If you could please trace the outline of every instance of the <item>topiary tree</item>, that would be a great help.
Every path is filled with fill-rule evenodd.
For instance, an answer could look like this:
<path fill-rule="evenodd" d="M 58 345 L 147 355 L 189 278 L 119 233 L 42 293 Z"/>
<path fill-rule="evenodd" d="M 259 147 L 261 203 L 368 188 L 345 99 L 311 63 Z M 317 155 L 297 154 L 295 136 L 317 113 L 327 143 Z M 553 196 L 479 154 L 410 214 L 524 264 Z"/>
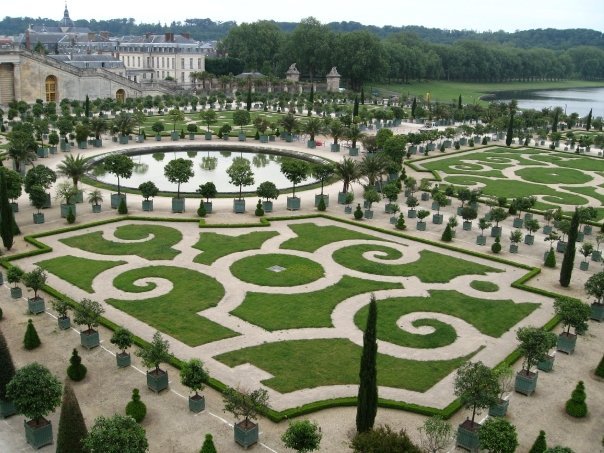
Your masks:
<path fill-rule="evenodd" d="M 392 430 L 387 424 L 365 432 L 357 433 L 352 440 L 350 447 L 355 453 L 379 452 L 380 453 L 422 453 L 421 449 L 414 445 L 403 428 L 398 432 Z"/>
<path fill-rule="evenodd" d="M 79 403 L 71 385 L 67 381 L 64 386 L 63 399 L 62 399 L 56 446 L 56 453 L 85 453 L 86 451 L 82 442 L 88 433 L 84 418 L 81 411 Z"/>
<path fill-rule="evenodd" d="M 603 378 L 604 378 L 604 354 L 598 365 L 595 371 L 596 376 Z M 0 399 L 1 397 L 1 392 L 0 394 Z"/>
<path fill-rule="evenodd" d="M 397 230 L 405 230 L 406 228 L 405 222 L 404 215 L 403 213 L 400 213 L 397 222 L 395 226 Z"/>
<path fill-rule="evenodd" d="M 132 346 L 134 338 L 133 334 L 127 329 L 120 327 L 118 327 L 114 332 L 110 340 L 111 343 L 115 345 L 121 350 L 121 354 L 126 354 L 126 349 Z"/>
<path fill-rule="evenodd" d="M 268 402 L 268 392 L 264 389 L 259 389 L 252 391 L 244 390 L 227 387 L 223 393 L 224 411 L 231 413 L 237 419 L 244 418 L 239 424 L 243 429 L 247 430 L 254 425 L 250 420 L 255 420 L 260 412 L 266 409 Z"/>
<path fill-rule="evenodd" d="M 83 332 L 94 332 L 94 327 L 98 326 L 102 314 L 105 310 L 99 302 L 86 298 L 84 298 L 75 309 L 74 323 L 87 326 L 87 330 Z"/>
<path fill-rule="evenodd" d="M 424 421 L 423 426 L 417 429 L 420 431 L 421 445 L 425 452 L 430 453 L 438 453 L 447 451 L 450 444 L 453 438 L 453 433 L 451 424 L 438 415 L 434 415 Z"/>
<path fill-rule="evenodd" d="M 81 359 L 82 360 L 77 351 L 77 349 L 73 348 L 72 355 L 70 359 L 70 364 L 67 370 L 67 374 L 71 380 L 78 382 L 84 379 L 86 375 L 87 371 L 86 366 L 81 363 Z"/>
<path fill-rule="evenodd" d="M 492 252 L 496 254 L 500 253 L 502 248 L 500 241 L 500 236 L 497 236 L 496 235 L 495 240 L 491 247 Z"/>
<path fill-rule="evenodd" d="M 305 161 L 289 159 L 285 159 L 281 165 L 281 171 L 284 175 L 292 184 L 292 197 L 295 198 L 295 191 L 296 185 L 306 180 L 310 171 L 310 165 Z"/>
<path fill-rule="evenodd" d="M 554 309 L 560 320 L 563 326 L 563 330 L 566 329 L 565 334 L 569 336 L 571 327 L 577 332 L 581 333 L 586 331 L 588 327 L 587 321 L 588 321 L 591 315 L 591 308 L 586 304 L 577 299 L 566 297 L 557 297 L 554 302 Z"/>
<path fill-rule="evenodd" d="M 146 202 L 150 197 L 154 197 L 158 194 L 159 190 L 158 188 L 153 181 L 147 181 L 142 183 L 141 183 L 138 188 L 141 193 Z"/>
<path fill-rule="evenodd" d="M 187 182 L 194 176 L 193 165 L 193 161 L 188 159 L 178 158 L 169 162 L 164 168 L 164 174 L 169 182 L 177 184 L 177 198 L 180 198 L 180 185 Z"/>
<path fill-rule="evenodd" d="M 454 383 L 454 392 L 456 396 L 460 398 L 460 402 L 467 408 L 472 408 L 471 426 L 475 427 L 475 416 L 478 409 L 485 409 L 497 403 L 498 399 L 499 387 L 496 375 L 492 370 L 479 361 L 474 363 L 468 362 L 461 366 L 457 371 Z"/>
<path fill-rule="evenodd" d="M 234 158 L 232 163 L 226 171 L 229 178 L 229 182 L 234 185 L 239 187 L 239 199 L 242 199 L 242 187 L 252 185 L 254 184 L 254 179 L 249 160 L 241 157 Z"/>
<path fill-rule="evenodd" d="M 567 413 L 573 417 L 578 418 L 582 418 L 586 416 L 588 411 L 587 406 L 585 402 L 586 398 L 586 394 L 584 385 L 583 381 L 579 381 L 576 387 L 573 391 L 571 395 L 571 399 L 566 402 L 565 408 Z"/>
<path fill-rule="evenodd" d="M 551 246 L 546 257 L 544 264 L 545 267 L 554 268 L 556 267 L 556 259 L 554 250 Z"/>
<path fill-rule="evenodd" d="M 257 189 L 256 193 L 259 197 L 263 198 L 267 201 L 273 199 L 277 199 L 279 195 L 279 191 L 275 185 L 272 181 L 265 181 L 260 184 Z"/>
<path fill-rule="evenodd" d="M 73 209 L 74 208 L 70 205 L 66 216 L 66 220 L 68 224 L 72 224 L 74 223 L 76 219 Z"/>
<path fill-rule="evenodd" d="M 452 233 L 451 227 L 449 223 L 448 222 L 443 233 L 441 237 L 441 240 L 445 242 L 451 242 L 453 238 Z"/>
<path fill-rule="evenodd" d="M 377 358 L 377 341 L 376 337 L 377 323 L 377 303 L 374 295 L 372 294 L 370 299 L 369 308 L 369 312 L 363 336 L 363 347 L 360 366 L 359 377 L 360 385 L 359 383 L 357 402 L 356 425 L 357 432 L 364 432 L 373 428 L 374 422 L 377 412 L 378 397 L 377 374 L 376 362 Z"/>
<path fill-rule="evenodd" d="M 521 373 L 527 376 L 532 375 L 531 368 L 535 366 L 547 357 L 549 350 L 556 345 L 556 335 L 551 332 L 548 332 L 540 328 L 529 326 L 518 328 L 517 334 L 517 338 L 520 343 L 519 348 L 524 357 Z"/>
<path fill-rule="evenodd" d="M 261 199 L 258 199 L 258 200 L 255 211 L 255 215 L 259 217 L 265 216 L 264 215 L 264 210 L 262 206 L 262 202 Z"/>
<path fill-rule="evenodd" d="M 359 203 L 357 206 L 353 214 L 355 220 L 361 220 L 363 217 L 363 212 Z"/>
<path fill-rule="evenodd" d="M 155 368 L 155 373 L 158 374 L 164 372 L 160 368 L 160 364 L 168 362 L 172 359 L 172 355 L 169 351 L 169 342 L 161 336 L 160 332 L 156 331 L 149 346 L 138 351 L 136 355 L 142 359 L 143 363 L 148 369 Z"/>
<path fill-rule="evenodd" d="M 96 419 L 94 424 L 84 442 L 84 446 L 89 452 L 116 453 L 144 453 L 148 451 L 148 444 L 145 431 L 132 417 L 115 414 L 109 418 L 101 416 Z"/>
<path fill-rule="evenodd" d="M 192 391 L 194 391 L 196 397 L 199 396 L 198 391 L 202 391 L 209 379 L 209 375 L 200 359 L 190 359 L 190 360 L 182 364 L 180 372 L 181 383 Z"/>
<path fill-rule="evenodd" d="M 205 198 L 208 203 L 210 202 L 210 199 L 215 197 L 218 193 L 217 189 L 214 183 L 210 181 L 209 181 L 204 184 L 199 186 L 200 187 L 196 191 L 201 194 L 201 196 Z"/>
<path fill-rule="evenodd" d="M 214 444 L 212 435 L 208 433 L 208 434 L 205 435 L 205 439 L 201 448 L 200 453 L 217 453 L 217 451 Z"/>
<path fill-rule="evenodd" d="M 131 401 L 127 403 L 125 410 L 126 415 L 132 417 L 137 423 L 141 423 L 145 417 L 147 412 L 146 406 L 141 400 L 140 394 L 138 389 L 133 389 L 132 394 Z"/>
<path fill-rule="evenodd" d="M 38 335 L 32 320 L 29 318 L 23 341 L 24 346 L 26 350 L 32 350 L 40 346 L 41 342 Z"/>
<path fill-rule="evenodd" d="M 121 194 L 120 178 L 130 178 L 132 175 L 134 164 L 132 158 L 124 154 L 117 153 L 113 153 L 103 160 L 103 165 L 106 171 L 116 176 L 117 180 L 118 194 Z"/>
<path fill-rule="evenodd" d="M 25 286 L 30 289 L 34 291 L 34 299 L 38 299 L 38 292 L 45 284 L 47 279 L 47 275 L 43 269 L 39 267 L 37 267 L 30 272 L 24 273 L 21 278 Z"/>
<path fill-rule="evenodd" d="M 286 447 L 295 450 L 300 453 L 306 453 L 318 450 L 322 436 L 321 430 L 317 423 L 306 420 L 297 420 L 289 423 L 289 426 L 281 438 Z"/>
<path fill-rule="evenodd" d="M 7 281 L 12 284 L 13 284 L 15 288 L 16 288 L 18 284 L 21 280 L 24 273 L 23 270 L 15 266 L 11 266 L 7 271 Z"/>
<path fill-rule="evenodd" d="M 541 429 L 537 438 L 529 451 L 529 453 L 542 453 L 546 451 L 547 449 L 546 439 L 546 435 L 545 431 L 542 430 Z"/>
<path fill-rule="evenodd" d="M 515 427 L 508 421 L 501 417 L 493 417 L 487 419 L 480 428 L 478 433 L 479 441 L 481 449 L 485 449 L 490 453 L 514 453 L 518 445 L 518 437 Z"/>

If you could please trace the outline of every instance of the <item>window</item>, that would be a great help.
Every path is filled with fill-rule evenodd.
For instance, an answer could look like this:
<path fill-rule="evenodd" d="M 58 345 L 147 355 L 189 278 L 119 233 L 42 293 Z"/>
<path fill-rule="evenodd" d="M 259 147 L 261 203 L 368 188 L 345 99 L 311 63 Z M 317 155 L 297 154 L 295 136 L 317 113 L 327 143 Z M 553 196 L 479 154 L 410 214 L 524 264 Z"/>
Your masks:
<path fill-rule="evenodd" d="M 141 60 L 140 56 L 138 57 L 137 58 L 137 66 L 140 67 L 141 67 Z"/>
<path fill-rule="evenodd" d="M 193 58 L 188 59 L 190 60 L 189 63 L 189 69 L 193 69 L 194 67 Z"/>
<path fill-rule="evenodd" d="M 45 82 L 46 102 L 56 102 L 57 98 L 57 78 L 51 75 L 46 78 Z"/>
<path fill-rule="evenodd" d="M 116 100 L 119 102 L 123 102 L 126 96 L 125 95 L 125 91 L 122 89 L 118 89 L 116 93 Z"/>
<path fill-rule="evenodd" d="M 202 62 L 201 58 L 198 58 L 198 69 L 202 69 L 202 65 L 201 60 Z"/>
<path fill-rule="evenodd" d="M 181 83 L 183 83 L 184 85 L 185 80 L 185 76 L 184 72 L 182 73 L 181 74 Z"/>
<path fill-rule="evenodd" d="M 181 69 L 184 69 L 185 67 L 185 59 L 183 58 L 181 58 Z"/>

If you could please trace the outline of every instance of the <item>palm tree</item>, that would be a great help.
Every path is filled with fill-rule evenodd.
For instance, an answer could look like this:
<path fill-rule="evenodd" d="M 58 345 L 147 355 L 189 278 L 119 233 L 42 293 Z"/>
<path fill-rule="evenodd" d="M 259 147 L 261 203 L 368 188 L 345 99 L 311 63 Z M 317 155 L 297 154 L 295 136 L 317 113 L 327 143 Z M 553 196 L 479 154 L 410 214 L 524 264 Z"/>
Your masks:
<path fill-rule="evenodd" d="M 362 133 L 358 125 L 356 124 L 352 124 L 345 132 L 345 137 L 350 140 L 351 140 L 351 146 L 352 148 L 356 148 L 357 141 L 362 139 L 365 135 L 366 134 Z"/>
<path fill-rule="evenodd" d="M 338 141 L 340 137 L 342 137 L 345 133 L 345 128 L 341 121 L 337 119 L 329 122 L 327 128 L 330 134 L 334 140 L 333 144 L 338 146 Z"/>
<path fill-rule="evenodd" d="M 362 176 L 366 177 L 370 186 L 374 187 L 379 178 L 381 185 L 381 178 L 382 174 L 386 171 L 386 161 L 381 154 L 377 153 L 375 154 L 369 154 L 365 155 L 359 164 L 360 170 Z"/>
<path fill-rule="evenodd" d="M 315 141 L 315 135 L 320 134 L 323 130 L 323 126 L 322 121 L 318 118 L 309 118 L 303 126 L 303 132 L 307 133 L 310 137 L 310 141 Z"/>
<path fill-rule="evenodd" d="M 121 113 L 117 114 L 113 120 L 113 126 L 120 132 L 121 136 L 126 136 L 132 133 L 134 126 L 134 121 L 132 115 L 124 112 L 119 112 Z"/>
<path fill-rule="evenodd" d="M 359 166 L 356 161 L 348 157 L 344 157 L 341 161 L 334 164 L 335 175 L 343 181 L 343 188 L 342 192 L 347 193 L 349 189 L 351 183 L 358 180 L 361 176 L 361 172 Z"/>
<path fill-rule="evenodd" d="M 89 158 L 83 157 L 80 153 L 75 157 L 70 154 L 65 157 L 65 159 L 57 165 L 57 172 L 59 175 L 71 178 L 76 189 L 78 188 L 78 183 L 83 175 L 85 174 L 89 167 Z"/>
<path fill-rule="evenodd" d="M 91 131 L 95 134 L 95 138 L 98 140 L 100 139 L 100 135 L 103 133 L 107 130 L 107 121 L 103 118 L 99 116 L 98 116 L 91 118 L 90 123 Z"/>

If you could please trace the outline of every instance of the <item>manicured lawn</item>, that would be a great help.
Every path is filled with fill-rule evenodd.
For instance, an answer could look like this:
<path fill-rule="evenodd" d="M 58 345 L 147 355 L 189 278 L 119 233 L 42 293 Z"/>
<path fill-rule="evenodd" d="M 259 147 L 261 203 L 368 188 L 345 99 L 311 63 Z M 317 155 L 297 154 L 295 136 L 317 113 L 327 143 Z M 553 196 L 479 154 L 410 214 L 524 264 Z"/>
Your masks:
<path fill-rule="evenodd" d="M 359 365 L 362 348 L 346 339 L 323 339 L 321 340 L 304 340 L 269 343 L 223 354 L 216 357 L 221 362 L 231 367 L 247 363 L 252 364 L 275 376 L 262 383 L 279 392 L 286 393 L 304 389 L 330 385 L 354 385 L 359 383 Z M 378 385 L 422 392 L 426 391 L 462 364 L 468 357 L 445 361 L 414 361 L 378 354 L 377 361 L 377 373 Z"/>
<path fill-rule="evenodd" d="M 403 341 L 408 338 L 408 334 L 402 336 L 396 322 L 401 316 L 415 312 L 434 312 L 446 314 L 462 319 L 472 325 L 481 332 L 495 338 L 499 337 L 539 307 L 541 304 L 531 303 L 520 303 L 516 304 L 511 300 L 491 300 L 474 298 L 453 290 L 431 290 L 429 298 L 419 297 L 412 297 L 394 298 L 378 301 L 378 338 L 398 344 L 408 346 Z M 355 322 L 360 328 L 366 325 L 368 307 L 366 306 L 355 315 Z M 441 336 L 446 337 L 449 333 L 445 330 Z M 421 337 L 416 339 L 421 344 Z M 418 338 L 423 335 L 413 335 Z"/>
<path fill-rule="evenodd" d="M 182 233 L 176 229 L 159 225 L 146 225 L 132 224 L 118 227 L 115 231 L 115 236 L 120 239 L 129 240 L 140 240 L 153 235 L 150 239 L 142 242 L 122 243 L 105 240 L 102 236 L 102 232 L 98 231 L 78 236 L 61 239 L 64 244 L 90 252 L 105 255 L 136 255 L 149 260 L 171 260 L 181 252 L 171 247 L 182 240 Z"/>
<path fill-rule="evenodd" d="M 236 333 L 197 314 L 198 312 L 216 305 L 223 297 L 225 293 L 224 288 L 214 279 L 198 272 L 184 268 L 168 266 L 150 266 L 136 269 L 122 273 L 112 282 L 116 288 L 133 293 L 142 293 L 153 290 L 157 285 L 152 282 L 140 285 L 134 283 L 138 280 L 153 277 L 165 279 L 171 281 L 174 288 L 166 294 L 158 297 L 137 300 L 122 300 L 108 299 L 108 303 L 148 324 L 158 330 L 166 333 L 192 347 L 237 335 Z"/>
<path fill-rule="evenodd" d="M 522 168 L 515 171 L 516 175 L 527 181 L 543 184 L 586 184 L 594 178 L 578 170 L 567 168 L 556 168 L 548 167 L 546 168 Z"/>
<path fill-rule="evenodd" d="M 478 291 L 487 292 L 495 292 L 499 290 L 499 286 L 496 284 L 488 281 L 478 280 L 473 280 L 475 281 L 470 282 L 470 287 Z"/>
<path fill-rule="evenodd" d="M 500 270 L 479 264 L 426 250 L 421 251 L 419 260 L 406 264 L 389 264 L 387 260 L 395 260 L 401 257 L 401 252 L 391 247 L 367 244 L 362 244 L 342 248 L 334 252 L 333 259 L 338 263 L 348 268 L 369 274 L 395 276 L 416 276 L 424 283 L 445 283 L 458 276 L 471 274 L 484 275 L 488 272 L 501 272 Z M 364 252 L 384 252 L 385 256 L 376 256 L 376 261 L 371 261 L 363 257 Z"/>
<path fill-rule="evenodd" d="M 63 256 L 35 263 L 39 266 L 60 278 L 89 293 L 93 293 L 92 283 L 96 276 L 105 271 L 119 265 L 125 264 L 125 261 L 107 261 L 93 260 L 71 256 Z"/>
<path fill-rule="evenodd" d="M 200 239 L 193 247 L 204 252 L 194 257 L 194 262 L 209 265 L 221 257 L 234 253 L 248 250 L 259 249 L 265 241 L 279 234 L 274 231 L 262 231 L 260 232 L 253 232 L 236 236 L 231 236 L 210 232 L 204 232 L 200 233 Z"/>
<path fill-rule="evenodd" d="M 277 287 L 296 286 L 310 283 L 315 281 L 324 276 L 324 268 L 318 263 L 309 259 L 293 255 L 277 254 L 262 254 L 246 257 L 233 263 L 230 268 L 232 274 L 240 280 L 250 283 L 263 286 L 273 286 Z M 274 266 L 279 266 L 285 269 L 277 272 L 268 269 Z"/>
<path fill-rule="evenodd" d="M 356 295 L 381 290 L 403 288 L 402 284 L 397 283 L 377 282 L 344 276 L 340 281 L 333 285 L 324 289 L 308 293 L 288 294 L 272 294 L 251 292 L 246 294 L 245 301 L 231 313 L 236 316 L 270 331 L 289 329 L 306 328 L 333 327 L 331 316 L 333 310 L 338 304 L 346 299 Z"/>
<path fill-rule="evenodd" d="M 328 244 L 339 241 L 360 239 L 367 240 L 376 240 L 376 237 L 361 233 L 341 227 L 333 226 L 318 226 L 312 223 L 306 223 L 302 224 L 293 224 L 288 226 L 298 237 L 287 240 L 281 246 L 282 249 L 290 249 L 310 252 L 314 252 L 321 247 Z"/>

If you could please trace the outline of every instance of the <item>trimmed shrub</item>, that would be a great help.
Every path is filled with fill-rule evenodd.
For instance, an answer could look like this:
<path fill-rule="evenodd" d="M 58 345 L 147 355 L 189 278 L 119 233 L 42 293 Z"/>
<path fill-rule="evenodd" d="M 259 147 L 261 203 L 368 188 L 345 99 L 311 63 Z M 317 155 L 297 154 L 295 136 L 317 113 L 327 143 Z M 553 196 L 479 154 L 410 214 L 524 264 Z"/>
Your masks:
<path fill-rule="evenodd" d="M 0 320 L 4 319 L 3 318 L 3 312 L 1 308 L 0 309 Z"/>
<path fill-rule="evenodd" d="M 488 143 L 487 137 L 485 137 L 487 136 L 483 137 L 482 141 L 482 145 L 487 145 Z"/>
<path fill-rule="evenodd" d="M 350 448 L 356 453 L 376 452 L 385 453 L 398 453 L 402 452 L 411 453 L 421 453 L 421 449 L 414 445 L 404 429 L 398 432 L 392 430 L 387 424 L 361 433 L 357 433 L 353 439 Z"/>
<path fill-rule="evenodd" d="M 0 399 L 6 400 L 6 387 L 15 375 L 15 368 L 10 351 L 7 346 L 5 338 L 1 330 L 0 331 Z"/>
<path fill-rule="evenodd" d="M 118 208 L 118 214 L 124 215 L 128 214 L 128 209 L 127 207 L 125 198 L 121 197 L 123 198 L 120 198 L 120 202 Z"/>
<path fill-rule="evenodd" d="M 357 220 L 361 220 L 363 217 L 363 212 L 359 203 L 357 206 L 353 214 L 355 219 Z"/>
<path fill-rule="evenodd" d="M 131 416 L 138 423 L 142 422 L 146 415 L 147 410 L 145 404 L 140 400 L 141 398 L 138 389 L 133 389 L 132 394 L 132 400 L 127 404 L 125 409 L 126 415 Z"/>
<path fill-rule="evenodd" d="M 204 218 L 207 214 L 203 200 L 199 202 L 201 203 L 200 204 L 199 207 L 197 211 L 197 215 L 202 218 Z"/>
<path fill-rule="evenodd" d="M 209 434 L 209 433 L 205 435 L 205 439 L 201 448 L 200 453 L 217 453 L 217 451 L 213 442 L 213 438 L 211 434 Z"/>
<path fill-rule="evenodd" d="M 317 206 L 318 211 L 322 212 L 326 211 L 326 205 L 323 197 L 322 196 L 319 202 L 318 207 Z"/>
<path fill-rule="evenodd" d="M 69 224 L 73 224 L 75 222 L 76 218 L 72 207 L 70 206 L 67 214 L 66 219 Z"/>
<path fill-rule="evenodd" d="M 541 453 L 545 452 L 547 448 L 546 439 L 545 437 L 546 435 L 545 431 L 541 430 L 538 437 L 537 438 L 529 451 L 529 453 Z"/>
<path fill-rule="evenodd" d="M 32 350 L 40 346 L 41 342 L 38 335 L 32 320 L 29 318 L 23 342 L 26 350 Z"/>
<path fill-rule="evenodd" d="M 460 149 L 460 145 L 459 141 L 455 141 L 454 146 L 455 150 L 459 150 Z"/>
<path fill-rule="evenodd" d="M 576 387 L 573 391 L 571 395 L 571 399 L 567 401 L 566 406 L 566 412 L 570 415 L 577 418 L 581 418 L 587 416 L 587 406 L 585 402 L 586 396 L 585 390 L 584 386 L 583 381 L 579 381 Z"/>
<path fill-rule="evenodd" d="M 550 248 L 550 249 L 546 258 L 544 264 L 545 267 L 554 268 L 556 267 L 556 260 L 555 253 L 553 248 Z"/>
<path fill-rule="evenodd" d="M 406 228 L 405 220 L 404 217 L 403 213 L 400 213 L 396 225 L 395 224 L 396 229 L 401 230 L 405 230 Z"/>
<path fill-rule="evenodd" d="M 451 228 L 449 224 L 447 224 L 443 233 L 441 237 L 441 240 L 445 242 L 451 242 L 453 238 Z"/>
<path fill-rule="evenodd" d="M 495 237 L 495 242 L 492 244 L 491 249 L 493 253 L 497 254 L 501 252 L 502 247 L 500 243 L 500 237 L 498 236 Z"/>
<path fill-rule="evenodd" d="M 475 145 L 475 143 L 473 139 L 470 139 L 468 142 L 468 146 L 470 147 L 474 147 Z"/>
<path fill-rule="evenodd" d="M 264 211 L 262 207 L 262 204 L 261 199 L 259 199 L 256 206 L 255 212 L 255 216 L 261 217 L 264 216 Z"/>
<path fill-rule="evenodd" d="M 604 356 L 603 356 L 597 367 L 595 371 L 596 376 L 603 378 L 604 378 Z"/>
<path fill-rule="evenodd" d="M 87 429 L 77 398 L 70 384 L 65 383 L 58 429 L 56 453 L 86 453 L 82 441 L 87 435 Z"/>
<path fill-rule="evenodd" d="M 67 370 L 67 374 L 71 380 L 78 382 L 84 379 L 86 375 L 87 371 L 86 366 L 81 363 L 82 360 L 77 351 L 74 347 L 70 360 L 70 364 Z"/>

